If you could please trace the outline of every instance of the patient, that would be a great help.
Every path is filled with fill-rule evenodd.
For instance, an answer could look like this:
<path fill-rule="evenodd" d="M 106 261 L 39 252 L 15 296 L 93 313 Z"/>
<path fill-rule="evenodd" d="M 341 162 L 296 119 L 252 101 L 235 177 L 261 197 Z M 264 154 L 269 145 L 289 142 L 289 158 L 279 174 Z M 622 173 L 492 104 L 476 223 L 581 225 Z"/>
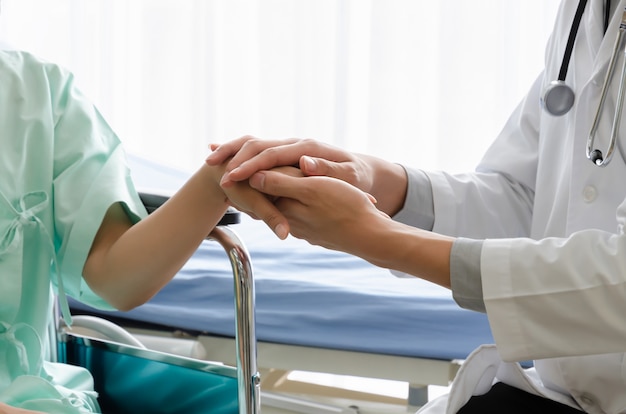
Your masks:
<path fill-rule="evenodd" d="M 202 165 L 175 195 L 148 217 L 131 180 L 120 141 L 96 109 L 75 86 L 72 75 L 61 68 L 27 53 L 0 49 L 0 246 L 0 413 L 73 413 L 100 412 L 90 373 L 80 368 L 46 361 L 52 352 L 48 328 L 52 322 L 54 293 L 58 293 L 61 311 L 67 323 L 71 323 L 66 294 L 95 307 L 128 310 L 146 302 L 173 277 L 217 223 L 230 205 L 249 212 L 276 228 L 275 218 L 280 216 L 274 206 L 266 201 L 265 197 L 245 184 L 224 190 L 219 185 L 224 169 L 223 165 Z"/>

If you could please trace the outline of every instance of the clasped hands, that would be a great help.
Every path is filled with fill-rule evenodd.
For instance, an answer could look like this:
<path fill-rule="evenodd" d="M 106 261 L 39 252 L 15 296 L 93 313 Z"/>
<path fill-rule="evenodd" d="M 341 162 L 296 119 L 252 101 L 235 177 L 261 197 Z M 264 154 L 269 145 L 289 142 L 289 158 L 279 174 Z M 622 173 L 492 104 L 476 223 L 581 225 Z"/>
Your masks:
<path fill-rule="evenodd" d="M 365 158 L 316 141 L 306 139 L 264 140 L 246 136 L 221 145 L 215 144 L 210 145 L 212 152 L 206 160 L 207 165 L 214 166 L 226 163 L 220 184 L 227 196 L 232 188 L 246 181 L 253 188 L 266 195 L 265 201 L 274 205 L 276 214 L 257 214 L 261 210 L 267 211 L 267 206 L 259 206 L 258 202 L 238 204 L 237 200 L 229 197 L 232 205 L 239 210 L 256 218 L 262 218 L 280 239 L 284 239 L 289 234 L 327 248 L 349 252 L 357 252 L 362 242 L 370 239 L 368 232 L 371 227 L 383 225 L 382 221 L 390 220 L 388 214 L 376 207 L 377 201 L 372 193 L 375 172 Z"/>

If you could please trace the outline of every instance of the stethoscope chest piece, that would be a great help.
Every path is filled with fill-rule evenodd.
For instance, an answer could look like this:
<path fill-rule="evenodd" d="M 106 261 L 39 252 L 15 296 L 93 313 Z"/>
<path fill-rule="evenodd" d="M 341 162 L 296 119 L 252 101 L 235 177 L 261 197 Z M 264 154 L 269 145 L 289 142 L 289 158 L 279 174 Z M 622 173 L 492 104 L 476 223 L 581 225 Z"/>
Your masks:
<path fill-rule="evenodd" d="M 543 95 L 541 98 L 541 105 L 549 114 L 556 116 L 561 116 L 567 113 L 574 105 L 575 95 L 574 91 L 562 80 L 553 80 L 544 91 Z"/>
<path fill-rule="evenodd" d="M 567 113 L 573 107 L 575 98 L 575 94 L 572 88 L 568 86 L 565 82 L 570 60 L 572 55 L 576 37 L 587 2 L 587 0 L 579 0 L 579 1 L 567 41 L 563 58 L 557 80 L 552 81 L 545 89 L 541 98 L 541 104 L 544 110 L 554 116 L 561 116 Z"/>
<path fill-rule="evenodd" d="M 622 66 L 622 70 L 609 144 L 605 153 L 594 147 L 595 136 L 598 130 L 601 116 L 613 76 L 619 53 L 623 46 L 623 39 L 626 33 L 626 8 L 623 9 L 621 21 L 602 88 L 600 100 L 589 134 L 586 147 L 586 157 L 596 165 L 602 167 L 606 166 L 611 160 L 615 146 L 617 145 L 621 154 L 622 151 L 617 141 L 626 90 L 626 49 Z M 579 0 L 579 2 L 568 38 L 563 59 L 557 80 L 550 82 L 541 98 L 541 107 L 553 116 L 561 116 L 568 112 L 574 105 L 575 95 L 573 89 L 564 83 L 566 78 L 570 59 L 572 55 L 576 36 L 583 15 L 587 0 Z M 605 17 L 605 33 L 608 27 L 608 13 Z M 605 5 L 605 11 L 610 11 L 610 4 L 608 1 Z"/>

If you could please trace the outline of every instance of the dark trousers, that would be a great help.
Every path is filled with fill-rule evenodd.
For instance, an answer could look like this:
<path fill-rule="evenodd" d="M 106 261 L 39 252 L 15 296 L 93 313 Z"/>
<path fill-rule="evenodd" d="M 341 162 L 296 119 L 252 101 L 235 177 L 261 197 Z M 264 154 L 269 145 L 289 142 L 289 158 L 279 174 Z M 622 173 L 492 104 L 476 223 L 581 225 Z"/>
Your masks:
<path fill-rule="evenodd" d="M 555 401 L 532 394 L 526 392 L 517 388 L 501 383 L 496 383 L 492 387 L 486 394 L 472 397 L 458 412 L 458 414 L 499 414 L 503 413 L 510 414 L 548 413 L 553 414 L 581 414 L 581 411 Z"/>

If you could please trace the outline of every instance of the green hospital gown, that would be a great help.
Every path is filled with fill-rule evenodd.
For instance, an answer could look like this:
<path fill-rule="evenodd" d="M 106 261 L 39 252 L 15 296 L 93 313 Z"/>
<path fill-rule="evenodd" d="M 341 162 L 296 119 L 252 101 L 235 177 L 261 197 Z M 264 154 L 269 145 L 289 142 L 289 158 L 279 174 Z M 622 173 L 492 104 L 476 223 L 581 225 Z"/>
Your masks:
<path fill-rule="evenodd" d="M 135 221 L 144 216 L 145 211 L 130 180 L 125 155 L 116 136 L 95 108 L 75 87 L 72 75 L 55 65 L 44 62 L 27 53 L 0 50 L 0 401 L 14 406 L 51 413 L 99 412 L 90 374 L 81 368 L 46 361 L 52 353 L 48 329 L 53 318 L 53 301 L 57 292 L 65 318 L 69 317 L 65 293 L 94 307 L 111 308 L 107 303 L 92 292 L 82 278 L 82 271 L 90 246 L 107 209 L 112 203 L 121 202 Z"/>

